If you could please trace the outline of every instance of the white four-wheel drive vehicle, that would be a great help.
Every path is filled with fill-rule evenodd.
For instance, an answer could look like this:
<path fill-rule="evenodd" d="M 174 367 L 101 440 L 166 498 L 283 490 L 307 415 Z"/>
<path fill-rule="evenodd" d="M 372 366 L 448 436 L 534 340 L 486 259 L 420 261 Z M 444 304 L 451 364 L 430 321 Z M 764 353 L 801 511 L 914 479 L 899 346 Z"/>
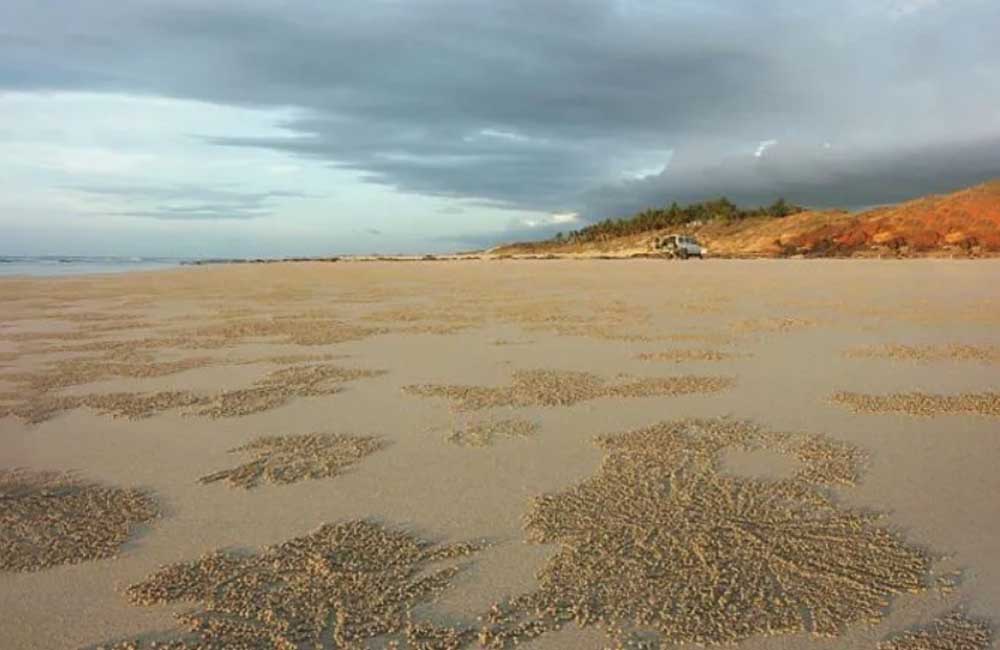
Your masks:
<path fill-rule="evenodd" d="M 707 254 L 708 250 L 704 247 L 693 237 L 686 235 L 675 234 L 658 238 L 655 242 L 655 246 L 657 250 L 666 254 L 671 257 L 678 257 L 685 260 L 689 257 L 697 257 L 702 260 Z"/>

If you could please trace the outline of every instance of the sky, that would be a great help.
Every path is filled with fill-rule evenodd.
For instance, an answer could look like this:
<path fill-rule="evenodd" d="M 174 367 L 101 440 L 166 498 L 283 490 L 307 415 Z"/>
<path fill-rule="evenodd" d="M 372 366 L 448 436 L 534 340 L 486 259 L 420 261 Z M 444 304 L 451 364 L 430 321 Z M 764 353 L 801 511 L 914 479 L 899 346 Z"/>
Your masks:
<path fill-rule="evenodd" d="M 232 257 L 454 251 L 541 237 L 653 206 L 725 196 L 746 206 L 769 203 L 780 196 L 805 206 L 855 209 L 963 187 L 1000 176 L 1000 4 L 995 0 L 605 0 L 370 0 L 359 2 L 232 0 L 4 0 L 0 5 L 0 254 L 136 255 Z"/>

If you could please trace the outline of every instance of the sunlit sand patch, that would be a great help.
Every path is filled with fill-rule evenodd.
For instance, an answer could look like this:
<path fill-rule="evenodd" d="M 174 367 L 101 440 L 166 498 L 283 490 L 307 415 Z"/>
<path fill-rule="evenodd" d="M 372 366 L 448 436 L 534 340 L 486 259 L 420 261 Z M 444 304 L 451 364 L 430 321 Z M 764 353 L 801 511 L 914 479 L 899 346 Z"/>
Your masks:
<path fill-rule="evenodd" d="M 769 432 L 746 422 L 723 420 L 685 420 L 596 439 L 606 453 L 598 474 L 568 491 L 537 497 L 525 521 L 530 542 L 559 545 L 558 552 L 540 572 L 538 589 L 493 606 L 479 635 L 483 646 L 501 648 L 529 640 L 568 623 L 605 626 L 609 635 L 621 642 L 640 632 L 669 644 L 733 644 L 753 636 L 803 632 L 826 636 L 840 635 L 848 625 L 882 620 L 895 595 L 929 590 L 932 558 L 878 523 L 878 515 L 839 507 L 829 488 L 837 484 L 850 485 L 858 475 L 863 457 L 855 448 L 817 436 Z M 729 449 L 762 449 L 778 450 L 795 458 L 798 468 L 790 478 L 773 480 L 738 476 L 723 472 L 722 455 Z"/>
<path fill-rule="evenodd" d="M 878 650 L 986 650 L 993 647 L 993 634 L 991 625 L 984 621 L 971 619 L 961 612 L 953 612 L 920 629 L 906 632 L 881 642 L 877 646 Z"/>
<path fill-rule="evenodd" d="M 523 438 L 535 435 L 540 429 L 539 424 L 526 420 L 513 418 L 493 421 L 486 421 L 467 424 L 451 431 L 447 437 L 448 442 L 461 446 L 487 447 L 493 445 L 497 439 L 506 438 Z"/>
<path fill-rule="evenodd" d="M 232 450 L 232 453 L 253 454 L 253 460 L 234 468 L 217 472 L 201 478 L 201 483 L 210 483 L 223 480 L 232 486 L 249 489 L 263 482 L 286 484 L 312 479 L 330 478 L 338 475 L 365 457 L 383 448 L 385 443 L 376 437 L 335 434 L 306 434 L 285 436 L 265 436 Z"/>
<path fill-rule="evenodd" d="M 949 345 L 891 345 L 858 347 L 848 350 L 844 355 L 854 358 L 866 358 L 925 362 L 948 361 L 976 361 L 984 363 L 1000 363 L 1000 346 L 982 346 L 955 344 Z"/>
<path fill-rule="evenodd" d="M 29 472 L 22 470 L 0 470 L 0 571 L 34 571 L 58 565 L 114 557 L 139 524 L 152 520 L 159 512 L 150 496 L 138 490 L 103 486 L 82 481 L 66 474 Z"/>
<path fill-rule="evenodd" d="M 447 589 L 462 567 L 455 562 L 476 553 L 484 544 L 461 543 L 438 547 L 416 537 L 362 520 L 333 525 L 327 523 L 315 532 L 247 555 L 220 551 L 195 561 L 168 566 L 127 590 L 128 598 L 136 605 L 152 605 L 182 601 L 198 602 L 199 608 L 176 616 L 185 630 L 179 632 L 170 650 L 274 649 L 367 647 L 364 642 L 378 640 L 391 647 L 431 650 L 449 650 L 467 645 L 476 634 L 468 628 L 437 625 L 422 619 L 415 609 Z M 127 641 L 105 646 L 113 650 L 163 647 L 140 641 Z"/>
<path fill-rule="evenodd" d="M 622 378 L 611 384 L 597 375 L 584 372 L 540 370 L 523 370 L 514 372 L 511 385 L 503 387 L 491 387 L 456 385 L 410 385 L 403 388 L 404 392 L 423 397 L 437 397 L 449 399 L 458 410 L 474 410 L 505 406 L 566 406 L 603 397 L 616 397 L 620 398 L 666 396 L 719 392 L 735 384 L 732 378 L 689 376 L 642 378 Z"/>
<path fill-rule="evenodd" d="M 989 416 L 1000 416 L 1000 393 L 992 392 L 966 393 L 954 395 L 931 394 L 920 392 L 898 393 L 878 395 L 841 391 L 833 395 L 831 401 L 859 413 L 903 413 L 916 416 L 931 416 L 955 414 L 971 414 Z"/>
<path fill-rule="evenodd" d="M 679 363 L 689 361 L 719 362 L 747 356 L 747 355 L 718 350 L 704 349 L 677 349 L 665 351 L 640 353 L 636 358 L 640 360 L 653 361 L 662 361 Z"/>

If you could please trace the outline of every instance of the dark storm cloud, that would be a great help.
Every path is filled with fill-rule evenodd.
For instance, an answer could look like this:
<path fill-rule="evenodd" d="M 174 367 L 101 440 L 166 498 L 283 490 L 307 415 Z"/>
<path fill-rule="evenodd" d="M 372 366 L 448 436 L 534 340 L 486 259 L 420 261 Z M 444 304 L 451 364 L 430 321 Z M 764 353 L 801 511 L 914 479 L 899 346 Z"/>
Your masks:
<path fill-rule="evenodd" d="M 175 220 L 252 219 L 270 215 L 273 200 L 285 198 L 306 198 L 311 195 L 299 192 L 281 191 L 253 192 L 188 185 L 155 186 L 140 185 L 92 184 L 71 186 L 67 188 L 88 195 L 102 197 L 112 197 L 142 204 L 142 208 L 102 212 L 110 215 Z"/>
<path fill-rule="evenodd" d="M 993 0 L 779 1 L 767 3 L 699 2 L 499 2 L 449 1 L 342 3 L 129 2 L 6 0 L 0 14 L 0 88 L 32 90 L 70 89 L 160 94 L 244 106 L 293 106 L 303 110 L 286 126 L 297 138 L 211 138 L 214 145 L 278 150 L 361 172 L 365 179 L 409 191 L 542 210 L 582 210 L 588 217 L 625 212 L 646 205 L 725 194 L 755 204 L 782 195 L 803 202 L 853 206 L 881 202 L 970 183 L 998 174 L 1000 150 L 992 146 L 1000 136 L 1000 4 Z M 625 180 L 622 173 L 666 163 L 670 150 L 675 156 L 663 174 L 637 181 Z M 752 155 L 761 141 L 778 141 L 758 158 Z"/>
<path fill-rule="evenodd" d="M 722 160 L 715 164 L 691 163 L 678 157 L 663 174 L 633 182 L 589 191 L 585 199 L 598 214 L 622 216 L 639 206 L 655 206 L 675 201 L 683 203 L 725 196 L 743 206 L 761 206 L 783 197 L 802 206 L 856 209 L 905 200 L 928 193 L 939 193 L 1000 177 L 1000 136 L 971 141 L 905 146 L 887 150 L 844 150 L 818 143 L 810 147 L 770 146 L 759 158 L 750 153 Z"/>

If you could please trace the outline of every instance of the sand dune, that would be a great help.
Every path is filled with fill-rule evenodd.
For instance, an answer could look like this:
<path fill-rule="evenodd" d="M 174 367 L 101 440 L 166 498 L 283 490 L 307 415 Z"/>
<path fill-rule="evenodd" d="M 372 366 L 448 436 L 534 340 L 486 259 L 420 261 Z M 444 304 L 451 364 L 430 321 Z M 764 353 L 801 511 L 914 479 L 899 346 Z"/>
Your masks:
<path fill-rule="evenodd" d="M 931 195 L 892 205 L 853 212 L 834 209 L 811 209 L 782 218 L 755 217 L 734 221 L 717 220 L 592 242 L 556 241 L 531 242 L 497 247 L 490 252 L 492 256 L 545 255 L 592 257 L 597 256 L 627 257 L 654 253 L 653 241 L 658 237 L 677 232 L 691 234 L 708 247 L 713 256 L 735 258 L 807 256 L 814 257 L 906 257 L 937 256 L 948 257 L 993 256 L 1000 253 L 1000 179 L 943 195 Z"/>

